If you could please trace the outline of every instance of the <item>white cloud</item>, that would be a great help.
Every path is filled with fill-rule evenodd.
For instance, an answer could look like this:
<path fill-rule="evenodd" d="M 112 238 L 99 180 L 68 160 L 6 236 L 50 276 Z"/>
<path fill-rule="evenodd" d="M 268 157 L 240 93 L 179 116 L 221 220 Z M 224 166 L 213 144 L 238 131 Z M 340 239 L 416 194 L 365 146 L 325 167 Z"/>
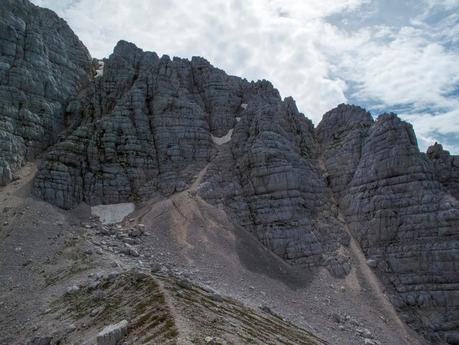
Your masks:
<path fill-rule="evenodd" d="M 457 141 L 459 130 L 459 107 L 455 108 L 457 109 L 440 114 L 424 113 L 399 114 L 401 118 L 412 123 L 417 135 L 419 146 L 425 151 L 427 147 L 434 144 L 435 142 L 439 142 L 443 144 L 444 148 L 454 153 L 459 153 L 459 141 Z M 440 140 L 446 136 L 454 139 L 447 142 Z"/>
<path fill-rule="evenodd" d="M 36 4 L 54 9 L 65 18 L 95 57 L 107 56 L 119 39 L 132 41 L 144 50 L 152 50 L 158 53 L 186 57 L 197 55 L 203 56 L 229 73 L 252 79 L 268 79 L 286 96 L 291 95 L 296 99 L 300 110 L 317 123 L 325 112 L 339 103 L 349 101 L 367 104 L 384 109 L 400 106 L 412 120 L 420 135 L 427 139 L 434 132 L 442 133 L 459 134 L 453 113 L 459 108 L 458 98 L 449 96 L 459 85 L 458 43 L 459 21 L 455 9 L 459 7 L 459 0 L 425 0 L 415 13 L 378 13 L 374 8 L 384 8 L 383 0 L 211 0 L 205 1 L 182 0 L 34 0 Z M 401 17 L 402 26 L 396 27 L 392 24 L 364 25 L 349 31 L 328 20 L 329 15 L 339 15 L 347 20 L 354 18 L 382 18 Z M 441 19 L 433 23 L 429 21 L 432 13 Z M 364 6 L 373 9 L 363 13 Z M 442 17 L 442 11 L 449 11 Z"/>
<path fill-rule="evenodd" d="M 375 42 L 370 38 L 358 47 L 353 47 L 349 50 L 345 48 L 341 53 L 345 55 L 338 64 L 346 79 L 359 83 L 353 97 L 360 100 L 375 100 L 384 105 L 398 105 L 409 104 L 415 111 L 429 107 L 450 109 L 459 106 L 457 100 L 447 96 L 456 88 L 459 81 L 459 73 L 458 54 L 446 51 L 444 47 L 423 37 L 422 32 L 410 27 L 403 27 L 396 35 L 394 39 L 387 42 Z M 393 36 L 393 32 L 387 35 Z"/>
<path fill-rule="evenodd" d="M 455 8 L 453 7 L 459 6 L 459 0 L 427 0 L 427 3 L 430 9 L 436 6 L 440 6 L 445 8 L 448 9 Z"/>

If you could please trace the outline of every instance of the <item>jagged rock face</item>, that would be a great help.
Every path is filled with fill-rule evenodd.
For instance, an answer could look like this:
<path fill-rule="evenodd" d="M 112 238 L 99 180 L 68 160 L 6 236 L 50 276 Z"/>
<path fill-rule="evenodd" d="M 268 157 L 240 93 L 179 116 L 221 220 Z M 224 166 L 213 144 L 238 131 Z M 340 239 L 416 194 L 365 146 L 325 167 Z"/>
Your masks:
<path fill-rule="evenodd" d="M 224 204 L 238 221 L 255 234 L 260 241 L 278 255 L 296 264 L 309 265 L 322 263 L 328 266 L 335 275 L 344 276 L 351 270 L 345 256 L 335 255 L 342 245 L 348 245 L 349 238 L 342 224 L 337 218 L 337 209 L 322 177 L 322 173 L 317 163 L 317 145 L 315 141 L 312 123 L 299 113 L 292 99 L 287 99 L 282 102 L 270 85 L 262 85 L 257 94 L 243 96 L 248 104 L 234 130 L 230 145 L 220 148 L 218 156 L 211 162 L 205 182 L 200 190 L 200 195 L 211 202 Z"/>
<path fill-rule="evenodd" d="M 211 154 L 211 125 L 235 122 L 234 111 L 240 104 L 238 96 L 240 85 L 221 71 L 211 68 L 210 64 L 200 59 L 190 61 L 178 59 L 171 60 L 166 56 L 160 59 L 156 54 L 143 51 L 131 44 L 121 41 L 105 64 L 103 77 L 97 78 L 83 96 L 72 101 L 73 118 L 78 119 L 71 134 L 48 153 L 35 182 L 35 194 L 61 207 L 70 208 L 83 201 L 91 204 L 120 202 L 150 196 L 157 190 L 167 194 L 183 190 L 193 176 L 194 168 L 204 166 Z M 220 96 L 220 84 L 233 89 L 231 101 Z M 197 79 L 204 80 L 213 79 L 212 83 L 200 83 Z M 223 113 L 228 118 L 222 119 Z M 214 94 L 213 89 L 219 90 Z"/>
<path fill-rule="evenodd" d="M 439 338 L 448 340 L 453 345 L 458 338 L 459 312 L 459 277 L 457 265 L 459 261 L 459 204 L 455 198 L 448 194 L 437 180 L 434 167 L 426 155 L 419 153 L 413 128 L 392 114 L 387 114 L 379 117 L 363 136 L 360 131 L 355 132 L 352 125 L 346 134 L 342 133 L 340 124 L 337 120 L 336 133 L 347 140 L 361 143 L 361 156 L 352 178 L 343 192 L 342 183 L 348 179 L 350 169 L 343 169 L 343 177 L 335 172 L 333 159 L 329 162 L 332 185 L 339 186 L 338 191 L 343 197 L 341 204 L 350 230 L 357 239 L 368 257 L 376 261 L 379 273 L 389 289 L 393 287 L 395 296 L 393 300 L 406 317 L 406 321 L 433 339 Z M 325 154 L 325 158 L 333 155 L 334 145 Z M 332 141 L 334 130 L 326 136 Z M 364 119 L 363 125 L 366 129 L 369 123 Z M 348 136 L 355 136 L 351 140 Z"/>
<path fill-rule="evenodd" d="M 428 336 L 446 339 L 451 344 L 459 343 L 459 276 L 458 272 L 459 250 L 458 160 L 436 145 L 425 155 L 419 152 L 412 127 L 391 114 L 382 115 L 375 123 L 369 113 L 358 107 L 342 105 L 326 114 L 317 129 L 297 109 L 292 99 L 283 99 L 268 81 L 252 82 L 229 76 L 200 57 L 189 60 L 157 56 L 122 40 L 97 73 L 87 51 L 64 22 L 50 11 L 39 9 L 25 0 L 1 2 L 0 37 L 0 184 L 9 183 L 14 170 L 55 141 L 58 133 L 65 128 L 60 140 L 47 151 L 34 182 L 33 194 L 64 209 L 72 208 L 80 203 L 107 204 L 146 199 L 158 193 L 168 195 L 185 190 L 198 178 L 203 178 L 196 189 L 199 196 L 210 203 L 221 205 L 234 221 L 253 233 L 267 248 L 292 263 L 304 265 L 326 265 L 336 276 L 345 276 L 351 269 L 346 253 L 351 233 L 359 242 L 367 257 L 372 259 L 394 302 L 409 323 Z"/>
<path fill-rule="evenodd" d="M 374 121 L 370 113 L 359 107 L 341 104 L 336 108 L 330 111 L 324 115 L 322 120 L 316 129 L 317 137 L 321 149 L 323 162 L 325 166 L 327 174 L 327 183 L 335 195 L 338 202 L 340 202 L 346 191 L 349 184 L 352 179 L 360 161 L 362 148 L 364 142 L 368 134 L 369 128 L 373 125 Z"/>
<path fill-rule="evenodd" d="M 150 197 L 156 193 L 167 195 L 184 190 L 193 180 L 196 174 L 210 162 L 210 169 L 221 168 L 224 174 L 207 175 L 201 195 L 206 199 L 220 202 L 234 214 L 239 223 L 254 233 L 263 244 L 282 257 L 296 263 L 309 264 L 325 263 L 338 275 L 345 275 L 350 269 L 346 256 L 336 257 L 335 252 L 350 241 L 342 224 L 336 217 L 337 211 L 317 163 L 318 151 L 312 123 L 299 113 L 292 99 L 282 101 L 277 90 L 267 81 L 252 83 L 227 75 L 199 57 L 189 61 L 165 56 L 159 59 L 154 53 L 144 52 L 131 44 L 121 41 L 104 65 L 103 76 L 98 78 L 77 98 L 70 102 L 74 123 L 70 134 L 49 150 L 40 168 L 34 184 L 34 194 L 63 208 L 71 208 L 84 201 L 90 204 L 115 203 Z M 215 140 L 227 134 L 229 144 Z M 219 177 L 227 183 L 215 182 Z"/>
<path fill-rule="evenodd" d="M 91 70 L 91 59 L 87 50 L 64 21 L 51 11 L 34 6 L 26 0 L 3 0 L 0 4 L 0 186 L 10 182 L 15 171 L 27 160 L 32 159 L 45 148 L 55 141 L 57 135 L 65 126 L 64 112 L 66 99 L 76 94 L 80 87 L 89 81 Z"/>
<path fill-rule="evenodd" d="M 436 179 L 443 184 L 446 189 L 457 199 L 459 200 L 459 156 L 450 155 L 448 151 L 444 150 L 441 144 L 436 143 L 436 144 L 428 148 L 427 155 L 434 165 L 435 175 Z"/>

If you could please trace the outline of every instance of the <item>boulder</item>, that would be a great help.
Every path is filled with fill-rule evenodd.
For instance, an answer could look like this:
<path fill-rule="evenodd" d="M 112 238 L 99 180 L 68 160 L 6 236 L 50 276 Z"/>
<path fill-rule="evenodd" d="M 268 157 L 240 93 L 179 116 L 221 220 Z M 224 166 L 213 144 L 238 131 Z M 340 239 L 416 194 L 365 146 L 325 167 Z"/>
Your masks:
<path fill-rule="evenodd" d="M 124 337 L 128 332 L 128 320 L 124 320 L 118 323 L 110 325 L 104 328 L 97 336 L 97 345 L 117 345 Z"/>

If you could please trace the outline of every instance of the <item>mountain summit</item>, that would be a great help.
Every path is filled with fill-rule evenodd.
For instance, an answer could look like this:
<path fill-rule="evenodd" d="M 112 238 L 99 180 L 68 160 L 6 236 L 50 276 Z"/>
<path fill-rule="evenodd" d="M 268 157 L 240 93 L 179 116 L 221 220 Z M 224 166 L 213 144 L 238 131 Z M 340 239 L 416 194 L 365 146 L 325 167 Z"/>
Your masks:
<path fill-rule="evenodd" d="M 115 344 L 123 338 L 126 344 L 323 344 L 459 344 L 459 160 L 436 143 L 426 154 L 419 151 L 413 127 L 393 114 L 373 116 L 361 107 L 343 104 L 325 114 L 317 127 L 300 112 L 291 98 L 282 99 L 270 81 L 252 82 L 227 74 L 199 56 L 189 60 L 148 53 L 126 41 L 119 41 L 109 59 L 95 60 L 64 21 L 51 12 L 23 0 L 4 0 L 0 5 L 0 188 L 3 226 L 0 230 L 1 291 L 0 343 L 11 344 Z"/>

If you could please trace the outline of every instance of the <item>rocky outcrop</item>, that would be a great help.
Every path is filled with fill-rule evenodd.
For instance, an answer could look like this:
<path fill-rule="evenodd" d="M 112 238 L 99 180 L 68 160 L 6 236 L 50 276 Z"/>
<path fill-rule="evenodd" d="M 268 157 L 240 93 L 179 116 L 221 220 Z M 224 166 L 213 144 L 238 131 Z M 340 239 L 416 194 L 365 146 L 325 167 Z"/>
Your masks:
<path fill-rule="evenodd" d="M 433 162 L 434 166 L 435 176 L 438 181 L 447 189 L 449 193 L 459 200 L 459 156 L 455 155 L 451 155 L 448 151 L 444 150 L 441 144 L 435 143 L 436 144 L 428 148 L 427 153 L 428 158 Z"/>
<path fill-rule="evenodd" d="M 241 224 L 254 233 L 264 245 L 280 256 L 293 262 L 309 265 L 323 263 L 329 265 L 337 275 L 345 275 L 350 269 L 346 256 L 335 258 L 335 252 L 350 239 L 336 217 L 337 211 L 317 163 L 318 154 L 312 123 L 299 113 L 292 99 L 282 100 L 277 90 L 267 81 L 252 83 L 228 75 L 212 66 L 202 58 L 194 58 L 190 61 L 144 52 L 130 43 L 120 41 L 111 56 L 104 63 L 104 72 L 76 99 L 71 102 L 73 124 L 71 133 L 50 149 L 41 166 L 34 185 L 34 194 L 63 208 L 71 208 L 83 201 L 90 204 L 115 203 L 145 199 L 158 193 L 169 195 L 187 188 L 196 174 L 210 162 L 224 167 L 226 184 L 215 183 L 217 176 L 208 176 L 208 189 L 201 188 L 203 197 L 213 201 L 217 199 L 234 214 Z M 226 150 L 227 154 L 222 159 L 220 153 Z"/>
<path fill-rule="evenodd" d="M 434 341 L 448 340 L 452 344 L 457 343 L 459 319 L 459 277 L 457 266 L 459 259 L 459 204 L 437 180 L 438 170 L 426 156 L 419 152 L 414 132 L 411 126 L 392 114 L 381 115 L 375 123 L 369 127 L 370 121 L 355 107 L 355 121 L 360 117 L 361 125 L 351 123 L 344 129 L 339 119 L 346 117 L 350 108 L 342 106 L 328 114 L 318 128 L 318 137 L 323 146 L 326 167 L 329 171 L 330 184 L 341 200 L 341 204 L 348 226 L 369 259 L 373 261 L 380 276 L 393 296 L 393 301 L 409 323 Z M 341 171 L 334 166 L 337 154 L 350 158 Z M 355 143 L 350 151 L 342 148 L 349 142 Z M 428 156 L 434 157 L 431 149 Z M 328 121 L 334 116 L 334 121 Z"/>
<path fill-rule="evenodd" d="M 257 92 L 247 100 L 248 105 L 241 114 L 241 119 L 236 126 L 232 138 L 232 143 L 227 147 L 220 148 L 218 158 L 212 162 L 207 175 L 205 184 L 201 187 L 200 195 L 214 203 L 222 203 L 227 206 L 234 217 L 254 233 L 261 242 L 277 254 L 293 263 L 306 265 L 325 264 L 337 275 L 342 276 L 346 275 L 350 269 L 347 259 L 336 255 L 341 246 L 347 246 L 349 239 L 342 224 L 337 218 L 337 209 L 327 188 L 317 161 L 318 155 L 318 148 L 315 141 L 312 123 L 299 113 L 292 98 L 282 101 L 270 84 L 259 84 Z"/>
<path fill-rule="evenodd" d="M 316 130 L 317 140 L 320 146 L 322 157 L 322 161 L 326 170 L 326 182 L 336 197 L 337 201 L 340 202 L 345 194 L 348 186 L 351 181 L 360 162 L 362 147 L 367 136 L 369 128 L 373 125 L 374 121 L 370 113 L 357 106 L 341 104 L 336 108 L 326 113 Z"/>
<path fill-rule="evenodd" d="M 127 320 L 123 320 L 117 324 L 113 324 L 106 327 L 97 335 L 97 345 L 117 345 L 128 332 L 128 325 L 129 325 Z"/>
<path fill-rule="evenodd" d="M 15 171 L 27 160 L 33 159 L 40 152 L 55 141 L 58 134 L 65 126 L 65 114 L 66 100 L 77 93 L 80 88 L 89 81 L 91 70 L 91 59 L 87 50 L 64 21 L 51 11 L 37 7 L 26 0 L 4 0 L 0 4 L 0 185 L 4 185 L 11 181 Z"/>
<path fill-rule="evenodd" d="M 187 60 L 145 52 L 128 42 L 120 41 L 108 59 L 92 61 L 86 49 L 65 23 L 50 11 L 38 8 L 25 0 L 5 0 L 0 5 L 0 184 L 9 183 L 16 169 L 52 144 L 40 164 L 33 188 L 34 195 L 67 210 L 83 202 L 93 205 L 145 200 L 157 195 L 167 196 L 187 189 L 209 203 L 221 206 L 233 221 L 253 233 L 262 244 L 290 263 L 307 266 L 325 265 L 335 276 L 344 277 L 351 269 L 347 248 L 351 235 L 356 239 L 408 323 L 434 341 L 458 344 L 459 318 L 459 248 L 458 159 L 437 145 L 431 147 L 426 155 L 419 152 L 413 128 L 393 114 L 382 115 L 375 121 L 363 108 L 341 105 L 327 113 L 317 128 L 299 112 L 292 98 L 281 99 L 278 91 L 267 81 L 250 82 L 226 74 L 202 58 Z"/>
<path fill-rule="evenodd" d="M 109 59 L 105 60 L 103 76 L 98 78 L 76 99 L 70 104 L 74 121 L 71 133 L 48 152 L 35 182 L 35 194 L 63 208 L 71 208 L 83 201 L 90 204 L 115 203 L 148 197 L 158 191 L 166 195 L 184 189 L 196 171 L 206 164 L 212 152 L 211 133 L 216 133 L 235 122 L 234 114 L 241 102 L 237 97 L 240 87 L 233 79 L 201 59 L 190 61 L 179 59 L 170 59 L 167 55 L 160 58 L 154 53 L 144 52 L 130 43 L 120 41 Z M 231 101 L 219 96 L 221 85 L 231 85 L 235 98 Z M 212 132 L 212 126 L 218 123 L 223 125 L 218 131 Z M 208 83 L 208 79 L 213 79 L 213 83 Z"/>

